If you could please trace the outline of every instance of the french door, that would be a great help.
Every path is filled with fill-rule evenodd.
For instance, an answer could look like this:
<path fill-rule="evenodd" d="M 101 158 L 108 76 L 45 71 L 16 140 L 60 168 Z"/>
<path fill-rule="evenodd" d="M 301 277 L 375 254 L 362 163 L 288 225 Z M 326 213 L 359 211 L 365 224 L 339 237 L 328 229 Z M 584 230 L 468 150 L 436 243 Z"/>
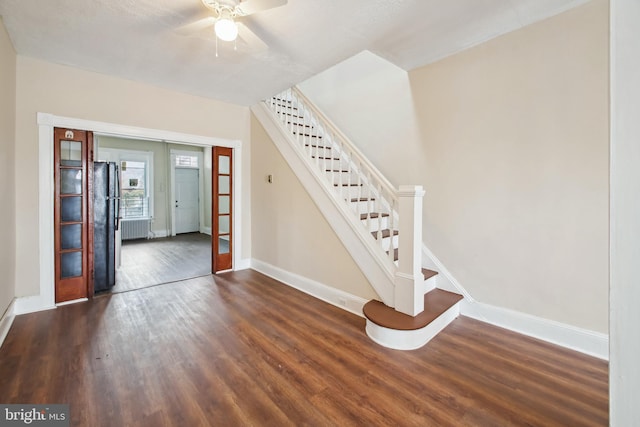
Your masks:
<path fill-rule="evenodd" d="M 91 189 L 92 173 L 93 145 L 93 133 L 85 131 L 54 128 L 54 184 L 55 188 L 54 207 L 55 281 L 55 302 L 59 303 L 88 297 L 92 292 L 92 258 L 93 244 L 91 216 L 92 205 L 90 201 L 92 197 Z"/>
<path fill-rule="evenodd" d="M 232 269 L 233 234 L 233 192 L 232 194 L 233 182 L 232 175 L 233 169 L 232 154 L 233 150 L 230 148 L 218 147 L 213 147 L 212 201 L 212 273 Z"/>

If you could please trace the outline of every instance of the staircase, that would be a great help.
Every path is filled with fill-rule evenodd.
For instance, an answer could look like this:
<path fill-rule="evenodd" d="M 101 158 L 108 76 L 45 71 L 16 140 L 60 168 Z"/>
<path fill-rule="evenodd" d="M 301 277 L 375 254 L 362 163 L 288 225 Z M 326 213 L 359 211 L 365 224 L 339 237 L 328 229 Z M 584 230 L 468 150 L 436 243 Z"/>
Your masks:
<path fill-rule="evenodd" d="M 372 340 L 386 347 L 408 350 L 421 347 L 458 316 L 461 296 L 437 288 L 438 272 L 422 268 L 422 197 L 424 193 L 421 186 L 401 186 L 396 190 L 388 181 L 348 139 L 295 86 L 251 108 L 296 173 L 312 176 L 315 183 L 308 184 L 310 194 L 317 194 L 316 202 L 381 299 L 369 301 L 362 310 L 367 322 L 366 331 Z"/>

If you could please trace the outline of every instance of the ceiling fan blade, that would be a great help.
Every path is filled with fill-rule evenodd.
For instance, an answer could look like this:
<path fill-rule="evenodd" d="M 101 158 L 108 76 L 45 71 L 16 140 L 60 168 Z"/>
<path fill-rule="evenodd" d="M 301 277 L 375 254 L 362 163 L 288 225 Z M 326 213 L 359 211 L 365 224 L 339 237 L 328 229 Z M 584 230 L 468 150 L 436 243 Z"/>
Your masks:
<path fill-rule="evenodd" d="M 243 42 L 247 43 L 248 49 L 252 52 L 260 52 L 264 51 L 268 49 L 268 45 L 259 37 L 244 24 L 242 23 L 237 23 L 239 35 Z"/>
<path fill-rule="evenodd" d="M 209 27 L 213 27 L 215 23 L 216 19 L 213 17 L 208 17 L 196 21 L 178 28 L 174 31 L 179 35 L 188 36 L 194 35 L 204 30 Z"/>
<path fill-rule="evenodd" d="M 236 9 L 242 12 L 242 14 L 247 15 L 278 7 L 288 4 L 288 0 L 246 0 L 239 3 Z"/>

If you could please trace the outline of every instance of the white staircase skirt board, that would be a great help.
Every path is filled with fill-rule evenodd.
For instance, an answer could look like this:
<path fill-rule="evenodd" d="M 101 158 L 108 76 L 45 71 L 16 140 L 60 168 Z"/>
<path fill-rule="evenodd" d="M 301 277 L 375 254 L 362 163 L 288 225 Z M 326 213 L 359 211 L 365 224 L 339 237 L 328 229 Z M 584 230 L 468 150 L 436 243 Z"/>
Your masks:
<path fill-rule="evenodd" d="M 284 284 L 308 294 L 316 298 L 359 316 L 363 318 L 363 307 L 367 302 L 367 300 L 308 278 L 285 270 L 262 261 L 255 259 L 251 259 L 251 268 Z"/>
<path fill-rule="evenodd" d="M 414 330 L 396 330 L 387 328 L 376 324 L 368 319 L 366 321 L 366 333 L 373 341 L 382 346 L 393 349 L 400 350 L 412 350 L 420 348 L 426 344 L 449 324 L 459 316 L 459 303 L 456 303 L 432 322 L 420 329 Z"/>
<path fill-rule="evenodd" d="M 250 108 L 300 181 L 347 250 L 351 253 L 354 260 L 379 296 L 381 301 L 390 307 L 394 307 L 394 273 L 391 268 L 384 267 L 388 260 L 365 229 L 352 222 L 348 216 L 348 212 L 338 205 L 339 201 L 334 198 L 330 185 L 321 173 L 310 170 L 300 154 L 289 141 L 290 135 L 284 132 L 266 105 L 260 103 Z"/>

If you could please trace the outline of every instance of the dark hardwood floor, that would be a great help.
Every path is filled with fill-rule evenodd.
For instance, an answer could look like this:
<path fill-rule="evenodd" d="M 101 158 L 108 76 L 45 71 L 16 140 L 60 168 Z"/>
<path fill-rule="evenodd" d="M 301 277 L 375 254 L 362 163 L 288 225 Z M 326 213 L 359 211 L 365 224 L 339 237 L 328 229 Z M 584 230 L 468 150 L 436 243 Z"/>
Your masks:
<path fill-rule="evenodd" d="M 116 274 L 116 284 L 110 292 L 114 293 L 123 292 L 155 285 L 211 274 L 211 236 L 199 233 L 187 233 L 165 238 L 133 240 L 123 242 L 121 255 L 122 259 L 121 265 Z"/>
<path fill-rule="evenodd" d="M 73 426 L 383 426 L 606 426 L 608 422 L 608 366 L 605 362 L 461 316 L 422 349 L 406 352 L 384 349 L 366 338 L 363 319 L 338 309 L 248 269 L 97 298 L 92 301 L 17 317 L 0 351 L 0 403 L 70 403 Z"/>

